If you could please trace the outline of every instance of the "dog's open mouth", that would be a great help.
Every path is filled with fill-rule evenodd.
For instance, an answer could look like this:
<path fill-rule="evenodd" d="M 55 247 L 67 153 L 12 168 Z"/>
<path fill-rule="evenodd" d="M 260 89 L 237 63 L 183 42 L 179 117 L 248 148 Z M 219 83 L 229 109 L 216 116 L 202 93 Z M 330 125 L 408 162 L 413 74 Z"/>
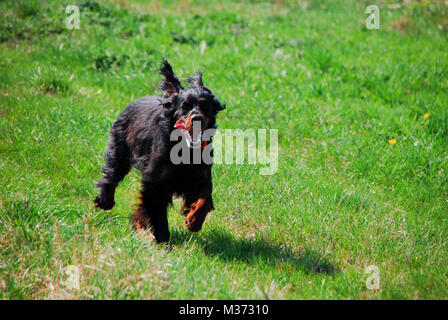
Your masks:
<path fill-rule="evenodd" d="M 199 125 L 199 129 L 195 126 L 190 126 L 190 128 L 187 128 L 185 119 L 179 119 L 174 126 L 174 128 L 178 129 L 182 129 L 182 133 L 184 136 L 187 143 L 188 147 L 193 148 L 198 148 L 202 146 L 203 149 L 204 145 L 202 142 L 201 144 L 202 138 L 202 133 Z"/>

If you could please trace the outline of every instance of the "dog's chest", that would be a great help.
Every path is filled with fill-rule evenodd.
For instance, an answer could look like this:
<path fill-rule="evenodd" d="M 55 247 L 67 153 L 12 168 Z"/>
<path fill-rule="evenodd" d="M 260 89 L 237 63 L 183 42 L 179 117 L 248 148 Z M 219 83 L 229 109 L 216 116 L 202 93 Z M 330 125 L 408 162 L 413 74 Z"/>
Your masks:
<path fill-rule="evenodd" d="M 211 166 L 207 165 L 170 165 L 161 167 L 160 176 L 160 180 L 171 186 L 171 188 L 177 191 L 181 191 L 186 188 L 194 184 L 199 183 L 205 180 L 210 179 L 211 170 Z"/>

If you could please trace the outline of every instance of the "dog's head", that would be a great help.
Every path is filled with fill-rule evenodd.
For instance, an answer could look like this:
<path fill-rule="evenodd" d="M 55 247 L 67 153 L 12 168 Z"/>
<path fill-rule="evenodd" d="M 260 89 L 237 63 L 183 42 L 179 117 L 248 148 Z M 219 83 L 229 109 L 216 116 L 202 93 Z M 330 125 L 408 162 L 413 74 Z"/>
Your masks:
<path fill-rule="evenodd" d="M 178 78 L 174 73 L 170 64 L 164 59 L 160 71 L 163 76 L 160 86 L 164 100 L 164 106 L 173 124 L 172 129 L 184 129 L 187 140 L 192 145 L 201 140 L 202 132 L 210 128 L 215 128 L 216 117 L 217 113 L 225 108 L 213 94 L 211 90 L 205 86 L 202 81 L 202 75 L 199 71 L 186 80 L 190 83 L 188 88 L 183 88 Z"/>

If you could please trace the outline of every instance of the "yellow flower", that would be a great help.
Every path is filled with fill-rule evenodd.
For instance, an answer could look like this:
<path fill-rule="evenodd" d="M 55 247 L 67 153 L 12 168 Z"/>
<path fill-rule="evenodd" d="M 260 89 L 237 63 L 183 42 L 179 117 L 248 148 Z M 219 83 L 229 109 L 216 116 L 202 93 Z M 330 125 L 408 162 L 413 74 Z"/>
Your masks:
<path fill-rule="evenodd" d="M 390 145 L 392 145 L 396 144 L 397 140 L 395 139 L 390 139 L 389 142 Z"/>
<path fill-rule="evenodd" d="M 430 113 L 425 113 L 423 117 L 425 118 L 423 119 L 427 119 L 430 115 Z"/>

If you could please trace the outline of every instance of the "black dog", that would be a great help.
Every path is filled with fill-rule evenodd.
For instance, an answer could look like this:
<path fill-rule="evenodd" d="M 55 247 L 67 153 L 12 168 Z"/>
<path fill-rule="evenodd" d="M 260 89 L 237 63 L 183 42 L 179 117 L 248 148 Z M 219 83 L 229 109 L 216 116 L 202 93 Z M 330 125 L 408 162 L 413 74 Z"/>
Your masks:
<path fill-rule="evenodd" d="M 199 122 L 201 132 L 210 128 L 216 128 L 216 114 L 225 108 L 202 82 L 202 74 L 198 72 L 188 79 L 189 87 L 184 89 L 168 61 L 163 61 L 160 71 L 164 78 L 160 86 L 162 96 L 144 97 L 133 102 L 123 111 L 112 127 L 106 151 L 105 166 L 101 171 L 105 174 L 96 184 L 99 189 L 99 194 L 95 201 L 97 207 L 108 211 L 115 205 L 114 198 L 115 188 L 133 166 L 142 172 L 142 181 L 141 202 L 132 217 L 132 223 L 139 230 L 145 230 L 150 226 L 157 243 L 168 242 L 170 236 L 167 217 L 167 208 L 175 194 L 183 198 L 183 211 L 187 228 L 194 233 L 200 230 L 208 212 L 213 209 L 212 194 L 211 164 L 207 164 L 202 161 L 198 164 L 174 164 L 170 159 L 170 150 L 178 142 L 170 140 L 170 133 L 177 128 L 184 128 L 193 141 L 193 122 Z"/>

